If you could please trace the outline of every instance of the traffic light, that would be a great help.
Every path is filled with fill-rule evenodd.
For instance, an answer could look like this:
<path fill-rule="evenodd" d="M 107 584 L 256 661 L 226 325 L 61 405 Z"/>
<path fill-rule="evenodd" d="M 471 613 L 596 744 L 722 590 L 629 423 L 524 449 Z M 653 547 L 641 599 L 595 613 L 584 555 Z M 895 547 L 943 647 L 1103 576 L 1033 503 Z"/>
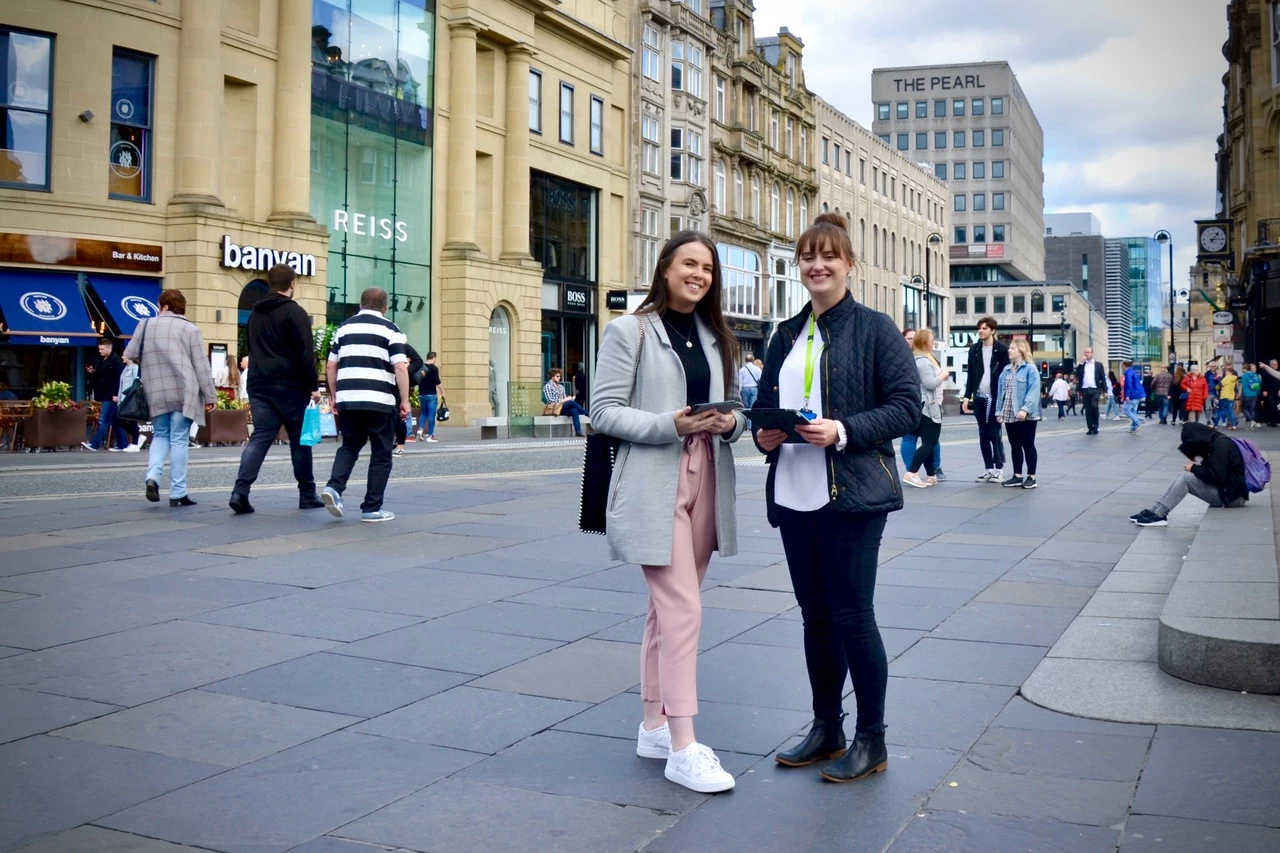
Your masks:
<path fill-rule="evenodd" d="M 1047 379 L 1050 377 L 1049 363 L 1047 361 L 1043 361 L 1041 365 L 1041 374 L 1042 378 Z"/>

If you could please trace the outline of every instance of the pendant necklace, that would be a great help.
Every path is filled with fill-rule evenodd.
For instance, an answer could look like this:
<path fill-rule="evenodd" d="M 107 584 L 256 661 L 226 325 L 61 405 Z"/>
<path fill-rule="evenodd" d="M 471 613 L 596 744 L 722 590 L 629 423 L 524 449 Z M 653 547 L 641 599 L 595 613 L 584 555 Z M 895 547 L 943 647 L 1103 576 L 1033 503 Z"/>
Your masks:
<path fill-rule="evenodd" d="M 693 344 L 689 336 L 680 332 L 668 318 L 664 316 L 664 320 L 666 323 L 668 329 L 673 332 L 683 339 L 687 348 L 693 348 Z M 693 326 L 690 327 L 689 334 L 693 334 Z"/>

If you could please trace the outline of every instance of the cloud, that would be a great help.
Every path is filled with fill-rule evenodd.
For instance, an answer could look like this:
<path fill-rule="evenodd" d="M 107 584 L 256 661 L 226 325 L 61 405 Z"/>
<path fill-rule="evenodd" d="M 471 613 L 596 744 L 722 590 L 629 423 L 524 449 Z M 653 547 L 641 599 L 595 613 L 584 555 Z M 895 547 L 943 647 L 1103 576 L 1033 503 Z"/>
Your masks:
<path fill-rule="evenodd" d="M 1226 0 L 967 0 L 910 0 L 906 2 L 850 2 L 846 0 L 756 0 L 756 34 L 768 36 L 784 25 L 805 42 L 804 71 L 808 87 L 868 128 L 872 121 L 871 72 L 873 68 L 1001 60 L 1009 61 L 1044 130 L 1046 212 L 1090 210 L 1101 219 L 1107 237 L 1149 235 L 1162 228 L 1173 232 L 1176 276 L 1181 281 L 1194 260 L 1194 219 L 1214 216 L 1216 138 L 1222 131 L 1223 75 L 1228 68 L 1220 50 L 1226 37 Z"/>

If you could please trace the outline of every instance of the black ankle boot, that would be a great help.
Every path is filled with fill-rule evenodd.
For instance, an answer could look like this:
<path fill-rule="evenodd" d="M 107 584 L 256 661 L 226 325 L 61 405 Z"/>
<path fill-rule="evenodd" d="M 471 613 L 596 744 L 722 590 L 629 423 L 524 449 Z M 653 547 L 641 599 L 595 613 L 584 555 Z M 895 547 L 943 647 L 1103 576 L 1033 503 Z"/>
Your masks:
<path fill-rule="evenodd" d="M 821 775 L 825 780 L 833 782 L 850 782 L 859 780 L 878 772 L 887 770 L 887 752 L 884 733 L 882 728 L 877 734 L 856 732 L 853 744 L 843 757 L 824 766 L 821 771 Z"/>
<path fill-rule="evenodd" d="M 843 729 L 843 721 L 847 715 L 841 714 L 836 720 L 815 719 L 809 732 L 802 742 L 794 748 L 777 754 L 774 759 L 781 765 L 791 767 L 804 767 L 825 759 L 838 758 L 846 753 L 847 741 Z"/>

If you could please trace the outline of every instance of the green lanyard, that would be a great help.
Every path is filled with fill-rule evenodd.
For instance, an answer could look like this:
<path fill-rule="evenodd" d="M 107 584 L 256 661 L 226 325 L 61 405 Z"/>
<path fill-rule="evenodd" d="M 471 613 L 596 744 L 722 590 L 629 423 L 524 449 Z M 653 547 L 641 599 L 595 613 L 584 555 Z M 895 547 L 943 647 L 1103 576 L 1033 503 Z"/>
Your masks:
<path fill-rule="evenodd" d="M 813 347 L 815 331 L 815 319 L 811 313 L 808 331 L 806 350 L 805 377 L 804 392 L 802 406 L 803 410 L 808 410 L 812 387 L 814 371 Z"/>

